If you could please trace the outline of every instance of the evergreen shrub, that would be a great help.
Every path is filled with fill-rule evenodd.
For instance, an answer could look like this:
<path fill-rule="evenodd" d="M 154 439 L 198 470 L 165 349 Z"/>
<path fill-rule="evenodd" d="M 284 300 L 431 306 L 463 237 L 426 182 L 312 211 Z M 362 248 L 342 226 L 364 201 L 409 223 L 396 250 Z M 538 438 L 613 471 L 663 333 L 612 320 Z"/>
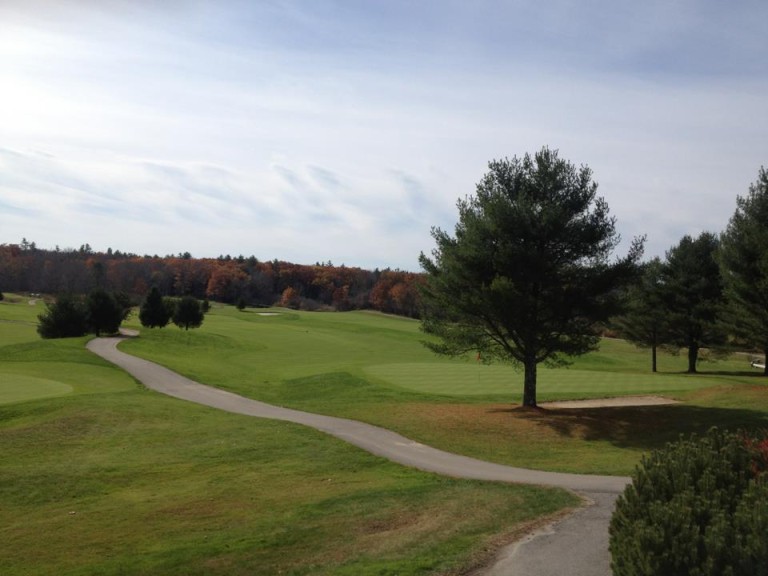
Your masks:
<path fill-rule="evenodd" d="M 768 574 L 768 440 L 712 428 L 705 436 L 682 439 L 644 458 L 633 475 L 633 481 L 618 499 L 610 526 L 610 547 L 614 576 L 748 576 Z"/>
<path fill-rule="evenodd" d="M 36 329 L 43 339 L 77 337 L 85 335 L 88 330 L 88 309 L 82 298 L 67 294 L 62 294 L 55 302 L 47 304 L 46 311 L 38 316 L 39 323 Z"/>

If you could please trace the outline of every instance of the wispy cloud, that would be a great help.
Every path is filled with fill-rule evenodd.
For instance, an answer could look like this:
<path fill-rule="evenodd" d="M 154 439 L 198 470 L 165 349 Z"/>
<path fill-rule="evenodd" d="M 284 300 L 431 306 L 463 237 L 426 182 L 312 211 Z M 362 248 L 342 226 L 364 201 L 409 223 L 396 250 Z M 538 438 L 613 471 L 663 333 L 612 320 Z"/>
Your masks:
<path fill-rule="evenodd" d="M 685 233 L 721 229 L 764 160 L 768 142 L 768 115 L 763 113 L 768 84 L 768 40 L 762 29 L 768 6 L 755 0 L 731 4 L 694 0 L 615 3 L 606 0 L 538 2 L 358 2 L 203 3 L 181 0 L 163 3 L 30 1 L 0 4 L 0 140 L 0 243 L 29 238 L 40 244 L 110 246 L 136 252 L 197 254 L 253 253 L 260 257 L 415 269 L 418 252 L 431 250 L 430 226 L 453 227 L 456 199 L 472 193 L 489 160 L 533 151 L 544 145 L 560 149 L 562 157 L 591 166 L 625 238 L 647 232 L 650 254 L 661 253 Z"/>

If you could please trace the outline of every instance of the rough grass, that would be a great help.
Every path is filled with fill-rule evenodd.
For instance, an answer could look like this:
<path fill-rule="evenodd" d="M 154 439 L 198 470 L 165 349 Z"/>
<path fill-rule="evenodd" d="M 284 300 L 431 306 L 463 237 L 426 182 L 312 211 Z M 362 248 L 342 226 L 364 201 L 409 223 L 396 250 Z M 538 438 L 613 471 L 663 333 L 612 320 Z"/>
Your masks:
<path fill-rule="evenodd" d="M 311 431 L 294 426 L 219 413 L 144 392 L 124 394 L 118 403 L 107 395 L 62 399 L 42 404 L 34 402 L 0 410 L 4 481 L 0 487 L 0 529 L 4 574 L 54 573 L 59 574 L 315 574 L 436 573 L 461 568 L 499 532 L 514 530 L 514 524 L 574 503 L 562 492 L 443 479 L 402 468 Z"/>
<path fill-rule="evenodd" d="M 527 522 L 577 503 L 574 497 L 562 491 L 447 479 L 403 468 L 305 427 L 229 414 L 154 394 L 83 348 L 83 339 L 39 341 L 31 321 L 6 342 L 0 336 L 0 389 L 43 379 L 73 387 L 68 396 L 0 404 L 0 555 L 3 575 L 40 574 L 86 575 L 149 574 L 207 575 L 344 574 L 452 574 L 485 559 L 495 544 Z M 0 306 L 0 319 L 8 309 Z"/>

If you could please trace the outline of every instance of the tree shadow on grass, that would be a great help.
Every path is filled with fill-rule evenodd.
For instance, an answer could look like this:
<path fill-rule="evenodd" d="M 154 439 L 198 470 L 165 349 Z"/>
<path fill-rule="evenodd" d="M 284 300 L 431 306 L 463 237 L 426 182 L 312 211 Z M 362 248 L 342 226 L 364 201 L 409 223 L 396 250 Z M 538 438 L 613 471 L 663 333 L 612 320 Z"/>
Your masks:
<path fill-rule="evenodd" d="M 679 404 L 677 405 L 535 410 L 515 408 L 507 410 L 516 418 L 529 421 L 539 426 L 547 426 L 563 436 L 581 439 L 587 441 L 606 441 L 620 448 L 649 450 L 663 447 L 667 442 L 676 441 L 681 435 L 687 437 L 694 433 L 702 434 L 714 426 L 724 429 L 753 431 L 768 428 L 768 412 L 739 408 L 705 407 Z M 506 410 L 492 410 L 497 412 Z"/>

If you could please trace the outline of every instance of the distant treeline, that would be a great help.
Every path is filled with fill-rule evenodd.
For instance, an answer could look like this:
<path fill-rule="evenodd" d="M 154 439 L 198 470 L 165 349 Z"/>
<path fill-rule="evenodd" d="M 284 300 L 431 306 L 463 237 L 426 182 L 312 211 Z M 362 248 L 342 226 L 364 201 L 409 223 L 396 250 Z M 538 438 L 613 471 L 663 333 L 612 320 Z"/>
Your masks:
<path fill-rule="evenodd" d="M 329 309 L 338 310 L 369 309 L 412 317 L 418 317 L 418 295 L 417 286 L 422 274 L 387 269 L 371 271 L 355 267 L 334 266 L 330 262 L 304 265 L 275 260 L 263 262 L 252 256 L 220 256 L 216 258 L 194 258 L 188 253 L 164 256 L 142 256 L 114 251 L 94 252 L 87 243 L 78 249 L 42 249 L 25 239 L 19 244 L 0 244 L 0 291 L 51 294 L 84 294 L 96 288 L 126 294 L 138 305 L 154 285 L 164 296 L 191 296 L 225 303 L 264 306 L 280 305 L 300 309 Z"/>

